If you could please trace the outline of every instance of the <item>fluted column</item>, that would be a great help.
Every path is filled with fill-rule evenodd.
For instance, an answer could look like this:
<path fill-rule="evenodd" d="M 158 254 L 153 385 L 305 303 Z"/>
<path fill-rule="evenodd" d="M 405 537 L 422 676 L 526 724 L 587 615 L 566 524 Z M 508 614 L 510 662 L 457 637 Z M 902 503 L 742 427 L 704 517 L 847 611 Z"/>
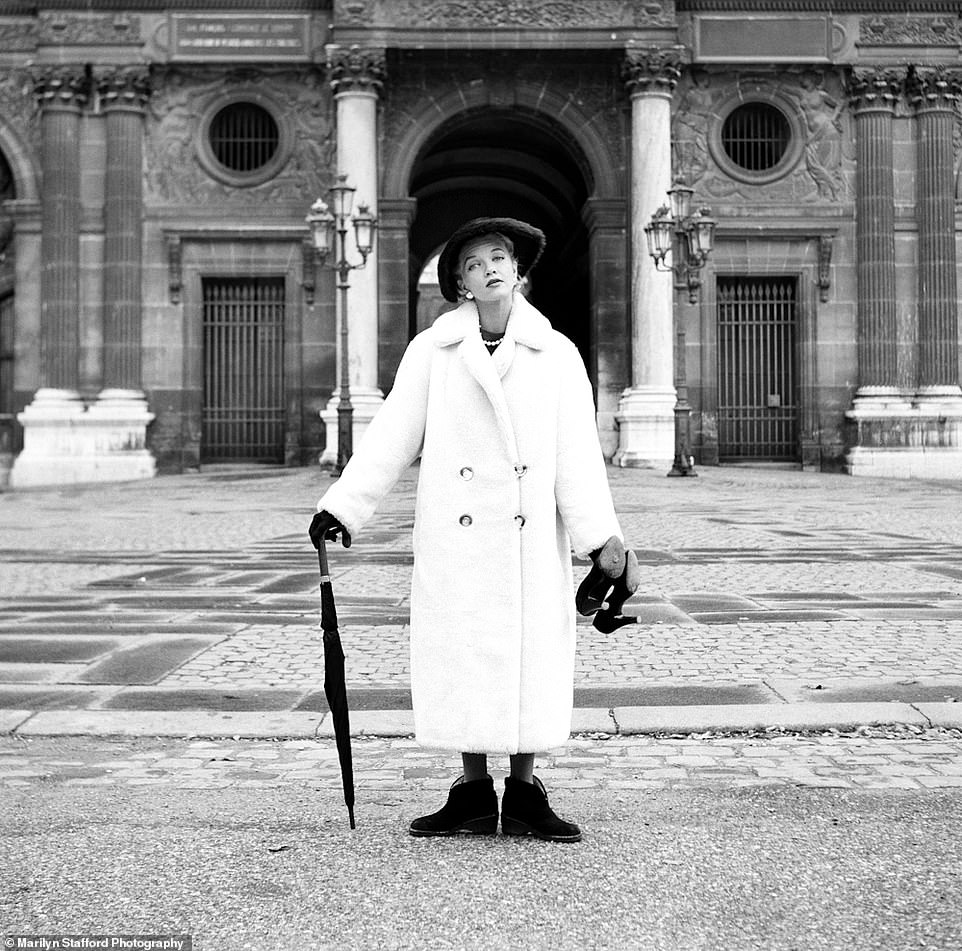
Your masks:
<path fill-rule="evenodd" d="M 385 55 L 382 49 L 332 47 L 328 48 L 328 65 L 336 108 L 336 173 L 347 176 L 347 183 L 355 188 L 354 209 L 365 203 L 374 217 L 378 216 L 377 113 L 379 96 L 386 73 Z M 365 268 L 352 272 L 348 294 L 349 336 L 349 374 L 355 446 L 384 399 L 378 384 L 378 251 L 376 238 Z M 321 457 L 322 465 L 333 463 L 336 457 L 336 411 L 338 396 L 336 390 L 322 415 L 326 425 L 327 447 Z M 349 256 L 354 263 L 361 257 L 353 247 L 352 233 L 348 235 Z M 339 347 L 337 379 L 341 377 Z"/>
<path fill-rule="evenodd" d="M 953 135 L 960 92 L 960 76 L 943 70 L 919 70 L 910 76 L 909 97 L 916 110 L 918 167 L 917 182 L 917 208 L 919 235 L 918 319 L 919 323 L 919 385 L 922 394 L 930 396 L 962 396 L 959 385 L 957 268 L 954 189 L 955 179 Z"/>
<path fill-rule="evenodd" d="M 40 361 L 42 386 L 75 395 L 78 385 L 80 224 L 81 215 L 80 174 L 80 115 L 88 94 L 86 77 L 82 68 L 54 68 L 35 77 L 35 89 L 41 110 L 42 163 L 41 320 Z"/>
<path fill-rule="evenodd" d="M 889 70 L 857 70 L 851 81 L 849 91 L 855 118 L 857 159 L 856 224 L 858 304 L 857 319 L 859 382 L 857 398 L 897 396 L 897 346 L 894 219 L 893 116 L 901 85 L 901 76 Z"/>
<path fill-rule="evenodd" d="M 674 453 L 674 408 L 676 395 L 673 383 L 673 284 L 671 274 L 657 271 L 647 252 L 644 228 L 655 211 L 668 200 L 667 192 L 671 185 L 671 96 L 680 76 L 681 58 L 678 49 L 628 49 L 622 73 L 631 99 L 631 199 L 630 203 L 631 289 L 631 386 L 623 393 L 616 419 L 619 425 L 619 447 L 614 460 L 620 466 L 660 467 L 671 464 Z"/>
<path fill-rule="evenodd" d="M 99 77 L 99 86 L 106 129 L 104 280 L 104 388 L 140 394 L 142 384 L 141 373 L 143 180 L 143 119 L 148 90 L 148 73 L 140 67 L 113 70 Z"/>

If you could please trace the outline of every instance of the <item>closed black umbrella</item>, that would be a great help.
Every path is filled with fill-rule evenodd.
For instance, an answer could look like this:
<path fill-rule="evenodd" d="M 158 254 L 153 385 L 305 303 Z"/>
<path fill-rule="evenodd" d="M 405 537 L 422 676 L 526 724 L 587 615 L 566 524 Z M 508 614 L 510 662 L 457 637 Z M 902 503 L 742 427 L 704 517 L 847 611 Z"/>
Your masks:
<path fill-rule="evenodd" d="M 318 552 L 320 572 L 321 624 L 323 635 L 325 665 L 324 690 L 334 725 L 335 739 L 341 769 L 344 799 L 348 809 L 351 830 L 355 828 L 354 808 L 355 798 L 349 716 L 345 678 L 345 659 L 338 631 L 338 624 L 329 570 L 325 541 L 321 537 Z"/>

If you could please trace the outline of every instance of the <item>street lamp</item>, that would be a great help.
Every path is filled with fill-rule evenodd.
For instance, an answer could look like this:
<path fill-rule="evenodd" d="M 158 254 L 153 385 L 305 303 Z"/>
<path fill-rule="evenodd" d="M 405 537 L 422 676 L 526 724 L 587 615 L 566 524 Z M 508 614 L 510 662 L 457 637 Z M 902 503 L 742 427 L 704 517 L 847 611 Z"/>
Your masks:
<path fill-rule="evenodd" d="M 670 205 L 661 207 L 655 212 L 645 230 L 649 254 L 654 260 L 656 269 L 673 273 L 680 284 L 688 287 L 690 303 L 697 303 L 701 282 L 699 272 L 705 265 L 713 247 L 716 222 L 711 216 L 711 208 L 703 207 L 691 214 L 692 188 L 676 183 L 668 193 Z M 672 264 L 666 262 L 668 254 L 672 254 Z"/>
<path fill-rule="evenodd" d="M 700 273 L 713 249 L 716 222 L 711 216 L 711 209 L 705 206 L 691 213 L 693 188 L 677 183 L 668 191 L 669 205 L 660 207 L 653 215 L 645 230 L 649 253 L 657 270 L 671 272 L 680 286 L 687 287 L 690 303 L 697 303 L 701 284 Z M 676 314 L 675 376 L 676 402 L 674 410 L 675 424 L 675 455 L 669 476 L 696 476 L 690 448 L 690 405 L 688 401 L 685 356 L 685 332 L 682 322 Z M 673 257 L 671 263 L 666 262 L 669 254 Z"/>
<path fill-rule="evenodd" d="M 361 262 L 352 264 L 347 259 L 348 218 L 350 217 L 355 189 L 347 184 L 347 175 L 340 175 L 328 192 L 329 204 L 318 198 L 312 205 L 306 220 L 310 230 L 314 248 L 320 265 L 329 267 L 337 273 L 340 307 L 340 380 L 338 406 L 338 439 L 337 458 L 333 474 L 339 475 L 353 454 L 353 408 L 350 397 L 350 385 L 348 339 L 348 279 L 351 271 L 364 268 L 373 246 L 377 222 L 367 205 L 361 204 L 352 219 L 356 247 L 361 256 Z M 333 250 L 333 261 L 326 261 Z"/>

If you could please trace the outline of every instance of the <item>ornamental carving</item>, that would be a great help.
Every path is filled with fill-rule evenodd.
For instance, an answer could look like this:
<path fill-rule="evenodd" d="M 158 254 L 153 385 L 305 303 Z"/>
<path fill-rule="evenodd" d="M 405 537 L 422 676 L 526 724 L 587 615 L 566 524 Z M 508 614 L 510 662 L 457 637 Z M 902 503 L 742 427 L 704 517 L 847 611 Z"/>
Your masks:
<path fill-rule="evenodd" d="M 7 22 L 0 24 L 0 50 L 7 51 L 22 51 L 35 49 L 38 37 L 37 25 L 35 20 L 26 20 L 17 22 Z"/>
<path fill-rule="evenodd" d="M 218 72 L 213 70 L 176 68 L 154 77 L 152 94 L 147 105 L 146 164 L 145 192 L 149 201 L 166 204 L 263 206 L 277 201 L 300 200 L 323 193 L 330 185 L 334 145 L 330 115 L 330 96 L 322 74 L 314 69 L 272 71 L 249 69 Z M 243 86 L 257 87 L 277 104 L 277 112 L 285 117 L 293 143 L 290 158 L 273 178 L 252 187 L 234 187 L 212 179 L 198 159 L 198 137 L 206 105 L 219 96 Z"/>
<path fill-rule="evenodd" d="M 384 49 L 364 48 L 355 45 L 349 48 L 335 47 L 328 47 L 328 67 L 331 87 L 336 93 L 356 89 L 378 92 L 382 89 L 386 73 L 386 58 Z"/>
<path fill-rule="evenodd" d="M 0 72 L 0 111 L 6 122 L 13 126 L 24 142 L 29 143 L 39 149 L 39 125 L 36 121 L 37 113 L 37 101 L 34 94 L 33 77 L 23 71 L 11 69 Z"/>
<path fill-rule="evenodd" d="M 795 96 L 804 125 L 805 140 L 804 155 L 806 169 L 816 188 L 818 198 L 834 201 L 839 200 L 843 187 L 841 172 L 843 129 L 842 119 L 845 103 L 841 90 L 836 94 L 826 89 L 825 76 L 811 72 L 802 75 L 798 90 Z"/>
<path fill-rule="evenodd" d="M 551 29 L 675 26 L 675 0 L 595 0 L 589 3 L 582 0 L 460 0 L 336 0 L 334 22 L 338 25 L 394 27 L 411 28 L 412 24 L 425 28 L 472 28 L 477 29 L 506 28 Z"/>
<path fill-rule="evenodd" d="M 696 189 L 696 200 L 719 201 L 808 203 L 847 201 L 853 196 L 853 158 L 846 125 L 844 85 L 836 71 L 783 71 L 778 83 L 763 75 L 710 74 L 702 69 L 688 71 L 679 85 L 672 116 L 672 143 L 673 177 Z M 788 156 L 795 155 L 778 177 L 753 182 L 751 173 L 740 173 L 715 158 L 721 148 L 720 127 L 732 108 L 745 101 L 770 102 L 788 117 L 794 142 L 789 145 Z"/>
<path fill-rule="evenodd" d="M 84 14 L 53 12 L 41 12 L 38 17 L 40 43 L 47 44 L 133 44 L 141 42 L 140 21 L 138 17 L 131 17 L 125 14 Z"/>
<path fill-rule="evenodd" d="M 867 68 L 854 70 L 849 80 L 847 91 L 852 107 L 856 111 L 882 108 L 894 111 L 900 99 L 904 85 L 906 73 L 904 69 Z"/>
<path fill-rule="evenodd" d="M 671 94 L 680 78 L 683 64 L 684 47 L 673 47 L 669 48 L 628 49 L 622 68 L 622 76 L 629 93 L 660 92 Z"/>
<path fill-rule="evenodd" d="M 80 108 L 86 103 L 89 97 L 90 85 L 89 77 L 83 67 L 69 66 L 51 66 L 51 67 L 33 70 L 34 92 L 41 107 L 58 106 L 70 106 Z"/>
<path fill-rule="evenodd" d="M 104 108 L 115 106 L 129 106 L 143 108 L 150 93 L 150 81 L 149 70 L 145 67 L 118 67 L 97 70 L 96 77 L 97 88 Z"/>
<path fill-rule="evenodd" d="M 909 99 L 916 109 L 939 109 L 953 111 L 962 94 L 962 74 L 940 67 L 930 69 L 915 69 L 910 71 L 906 84 Z"/>
<path fill-rule="evenodd" d="M 862 17 L 859 24 L 859 44 L 863 46 L 884 46 L 905 44 L 931 46 L 956 46 L 962 43 L 962 23 L 955 17 L 876 17 Z"/>

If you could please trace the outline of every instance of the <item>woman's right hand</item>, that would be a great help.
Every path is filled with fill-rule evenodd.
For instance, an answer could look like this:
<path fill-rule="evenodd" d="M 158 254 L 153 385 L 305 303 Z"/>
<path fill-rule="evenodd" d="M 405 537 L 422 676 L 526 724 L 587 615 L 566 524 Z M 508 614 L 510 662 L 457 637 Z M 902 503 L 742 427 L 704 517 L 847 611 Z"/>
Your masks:
<path fill-rule="evenodd" d="M 309 528 L 309 535 L 312 543 L 316 549 L 320 548 L 321 539 L 336 540 L 340 534 L 343 547 L 347 548 L 351 547 L 352 541 L 350 533 L 331 513 L 322 510 L 314 515 Z"/>

